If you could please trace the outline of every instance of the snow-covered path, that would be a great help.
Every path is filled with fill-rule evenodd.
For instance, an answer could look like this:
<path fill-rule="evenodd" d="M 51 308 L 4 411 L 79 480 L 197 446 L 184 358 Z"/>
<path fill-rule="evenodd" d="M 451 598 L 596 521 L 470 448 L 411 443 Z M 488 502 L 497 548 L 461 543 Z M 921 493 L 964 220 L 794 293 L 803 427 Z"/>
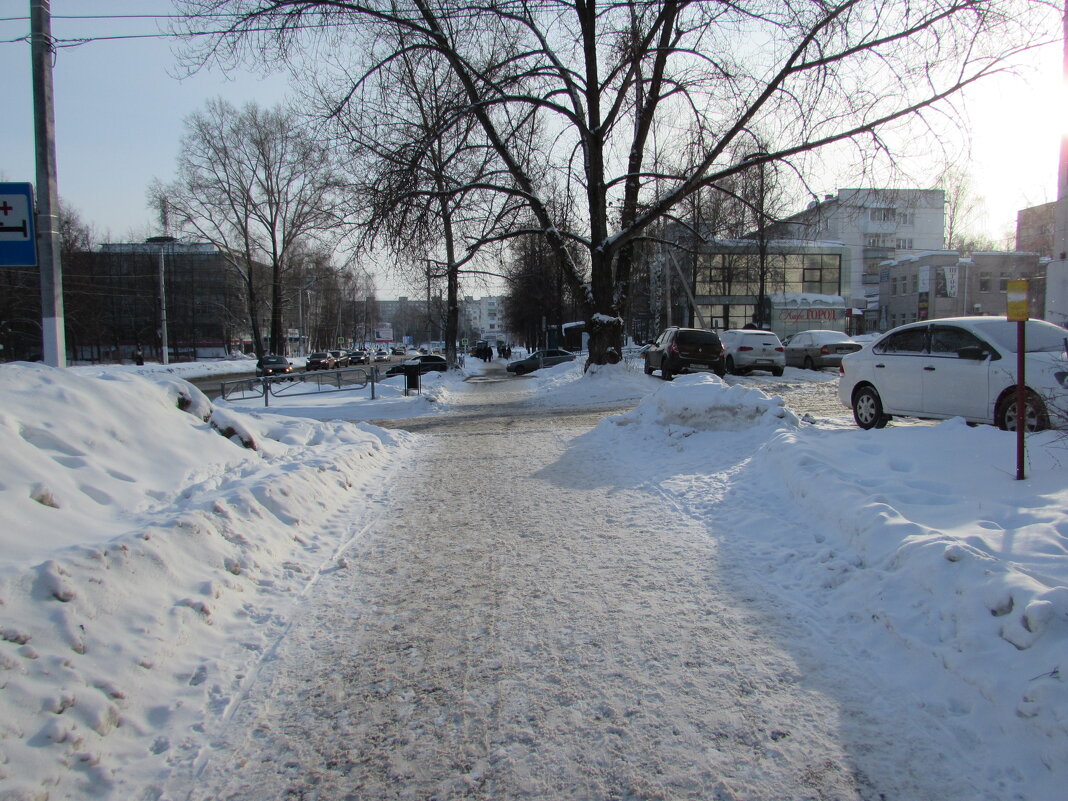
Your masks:
<path fill-rule="evenodd" d="M 856 754 L 899 739 L 884 731 L 877 744 L 844 742 L 839 701 L 824 694 L 773 636 L 776 624 L 763 618 L 751 600 L 726 589 L 711 532 L 673 509 L 662 494 L 615 482 L 612 463 L 593 453 L 578 456 L 570 445 L 592 424 L 588 418 L 480 416 L 427 437 L 392 492 L 392 513 L 371 527 L 348 554 L 348 568 L 323 575 L 314 597 L 227 726 L 197 765 L 198 775 L 174 776 L 165 797 L 175 799 L 662 799 L 835 799 L 920 798 L 911 779 L 878 786 L 855 761 Z M 509 390 L 482 387 L 472 393 L 472 402 L 508 401 Z M 874 760 L 881 765 L 912 757 L 914 748 L 905 743 Z"/>

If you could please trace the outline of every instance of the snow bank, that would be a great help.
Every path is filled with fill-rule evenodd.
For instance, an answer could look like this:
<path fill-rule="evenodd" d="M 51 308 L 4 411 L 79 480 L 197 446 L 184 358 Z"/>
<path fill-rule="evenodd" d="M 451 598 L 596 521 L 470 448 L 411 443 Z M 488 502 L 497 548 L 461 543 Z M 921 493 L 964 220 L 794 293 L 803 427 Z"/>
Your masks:
<path fill-rule="evenodd" d="M 740 593 L 763 598 L 771 616 L 794 615 L 792 636 L 806 654 L 825 652 L 820 681 L 833 686 L 836 665 L 844 660 L 888 679 L 896 695 L 870 703 L 915 708 L 975 762 L 959 770 L 979 776 L 997 798 L 1059 799 L 1068 776 L 1068 594 L 1068 450 L 1054 431 L 1028 437 L 1028 480 L 1015 482 L 1015 436 L 986 426 L 970 427 L 959 419 L 934 425 L 892 427 L 879 431 L 841 430 L 802 423 L 776 399 L 705 376 L 679 377 L 628 413 L 606 419 L 581 442 L 616 463 L 620 481 L 638 482 L 661 494 L 683 513 L 706 520 L 724 560 L 738 569 Z"/>
<path fill-rule="evenodd" d="M 264 415 L 256 418 L 212 405 L 198 390 L 180 379 L 110 371 L 99 377 L 39 366 L 5 365 L 0 390 L 0 448 L 7 455 L 0 470 L 0 506 L 4 511 L 0 581 L 0 776 L 5 798 L 83 797 L 90 792 L 124 798 L 123 781 L 135 786 L 183 748 L 182 732 L 202 722 L 208 712 L 225 714 L 285 626 L 294 604 L 322 570 L 339 569 L 339 556 L 363 519 L 375 513 L 375 491 L 387 478 L 392 459 L 412 438 L 361 424 L 323 423 Z"/>
<path fill-rule="evenodd" d="M 822 605 L 836 622 L 870 627 L 891 635 L 870 645 L 880 658 L 901 660 L 899 675 L 959 730 L 1006 732 L 1018 764 L 1033 763 L 1038 785 L 1054 793 L 1068 781 L 1068 687 L 1060 670 L 1068 664 L 1068 495 L 1063 444 L 1052 431 L 1029 437 L 1028 480 L 1014 481 L 1014 435 L 988 427 L 970 428 L 959 418 L 933 427 L 907 427 L 815 437 L 809 432 L 779 432 L 754 459 L 747 480 L 779 483 L 786 488 L 801 514 L 826 524 L 816 541 L 796 540 L 786 531 L 776 545 L 791 558 L 775 566 L 776 580 Z"/>
<path fill-rule="evenodd" d="M 766 428 L 772 431 L 782 427 L 796 428 L 800 423 L 798 417 L 786 407 L 781 397 L 770 397 L 758 389 L 752 389 L 737 385 L 729 386 L 718 376 L 703 373 L 679 376 L 642 400 L 634 410 L 612 419 L 615 424 L 666 429 L 672 437 L 685 437 L 694 432 Z"/>

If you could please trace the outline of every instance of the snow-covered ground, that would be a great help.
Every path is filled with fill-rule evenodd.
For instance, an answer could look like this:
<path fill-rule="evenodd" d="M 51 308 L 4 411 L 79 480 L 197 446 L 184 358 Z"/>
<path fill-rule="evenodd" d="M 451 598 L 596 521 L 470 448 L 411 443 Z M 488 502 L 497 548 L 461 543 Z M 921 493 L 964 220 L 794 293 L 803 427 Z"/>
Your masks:
<path fill-rule="evenodd" d="M 0 672 L 0 799 L 131 798 L 180 757 L 181 745 L 232 713 L 322 577 L 353 569 L 346 554 L 386 511 L 387 490 L 418 450 L 419 436 L 336 420 L 384 420 L 469 411 L 473 387 L 455 376 L 427 375 L 422 395 L 403 397 L 399 381 L 381 383 L 375 402 L 362 392 L 241 403 L 213 404 L 174 374 L 146 368 L 56 370 L 33 364 L 0 365 Z M 798 418 L 780 400 L 757 389 L 774 381 L 685 376 L 667 384 L 625 364 L 584 374 L 572 363 L 509 382 L 508 391 L 536 409 L 636 403 L 574 439 L 568 454 L 599 454 L 599 481 L 656 493 L 664 501 L 664 526 L 684 517 L 707 532 L 735 598 L 780 621 L 776 635 L 829 668 L 826 681 L 868 670 L 893 692 L 870 701 L 872 717 L 917 720 L 943 748 L 904 770 L 939 770 L 951 779 L 942 798 L 1059 800 L 1068 781 L 1068 693 L 1060 668 L 1068 662 L 1068 454 L 1057 433 L 1028 437 L 1028 480 L 1016 482 L 1014 436 L 957 421 L 862 432 L 840 418 Z M 834 378 L 790 369 L 784 378 L 800 384 Z M 469 374 L 487 369 L 469 359 Z"/>

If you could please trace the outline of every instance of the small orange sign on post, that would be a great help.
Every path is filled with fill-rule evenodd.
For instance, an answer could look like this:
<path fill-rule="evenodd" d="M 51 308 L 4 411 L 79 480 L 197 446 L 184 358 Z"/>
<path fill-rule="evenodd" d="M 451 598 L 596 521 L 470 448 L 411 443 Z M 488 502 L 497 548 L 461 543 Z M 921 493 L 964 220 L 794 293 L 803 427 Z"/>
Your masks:
<path fill-rule="evenodd" d="M 1029 319 L 1029 292 L 1027 280 L 1009 280 L 1007 284 L 1007 317 L 1008 321 L 1024 322 Z"/>
<path fill-rule="evenodd" d="M 1018 339 L 1017 348 L 1016 430 L 1017 462 L 1016 480 L 1025 479 L 1025 433 L 1027 426 L 1027 408 L 1025 384 L 1025 326 L 1029 316 L 1028 280 L 1007 281 L 1007 320 L 1017 322 Z"/>

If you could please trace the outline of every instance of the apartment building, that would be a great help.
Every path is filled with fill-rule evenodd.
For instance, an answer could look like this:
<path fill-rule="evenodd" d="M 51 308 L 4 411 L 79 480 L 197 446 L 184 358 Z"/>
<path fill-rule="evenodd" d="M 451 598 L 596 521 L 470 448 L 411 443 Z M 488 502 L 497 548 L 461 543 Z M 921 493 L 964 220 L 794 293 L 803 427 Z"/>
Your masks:
<path fill-rule="evenodd" d="M 843 188 L 769 228 L 769 234 L 775 238 L 841 242 L 849 251 L 848 270 L 842 274 L 842 295 L 860 317 L 858 328 L 873 330 L 879 325 L 880 305 L 880 270 L 884 262 L 932 251 L 941 251 L 945 246 L 945 198 L 943 190 L 851 188 Z"/>

